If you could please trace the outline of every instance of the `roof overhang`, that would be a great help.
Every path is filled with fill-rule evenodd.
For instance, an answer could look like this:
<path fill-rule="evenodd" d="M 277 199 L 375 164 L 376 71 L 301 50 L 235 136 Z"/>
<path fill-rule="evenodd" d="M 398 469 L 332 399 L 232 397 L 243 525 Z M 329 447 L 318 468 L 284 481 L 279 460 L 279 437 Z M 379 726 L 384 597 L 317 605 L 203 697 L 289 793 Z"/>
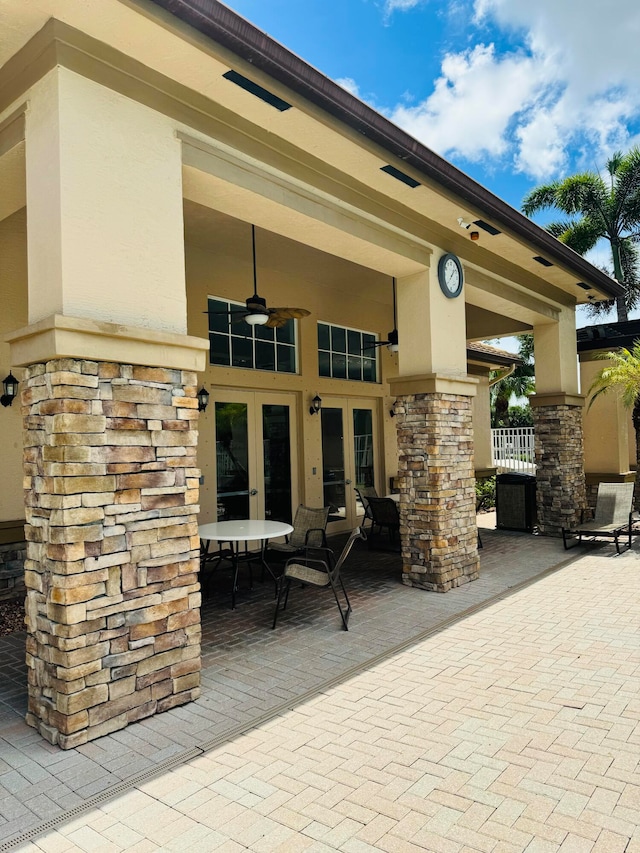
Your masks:
<path fill-rule="evenodd" d="M 625 293 L 622 286 L 474 180 L 425 146 L 217 0 L 150 0 L 157 5 L 302 97 L 335 119 L 388 152 L 393 159 L 401 161 L 397 167 L 406 166 L 455 196 L 480 218 L 526 242 L 544 258 L 560 265 L 581 280 L 587 279 L 580 301 L 585 301 L 584 290 L 597 289 L 597 298 L 615 298 Z"/>

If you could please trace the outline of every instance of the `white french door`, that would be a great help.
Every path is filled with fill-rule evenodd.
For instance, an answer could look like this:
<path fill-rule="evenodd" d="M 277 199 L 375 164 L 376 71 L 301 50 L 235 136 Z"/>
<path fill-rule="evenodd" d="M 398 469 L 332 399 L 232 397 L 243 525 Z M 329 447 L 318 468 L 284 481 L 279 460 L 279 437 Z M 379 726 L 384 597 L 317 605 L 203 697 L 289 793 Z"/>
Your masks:
<path fill-rule="evenodd" d="M 252 392 L 227 391 L 221 389 L 213 392 L 215 419 L 217 521 L 262 518 L 291 522 L 294 505 L 298 503 L 298 481 L 295 419 L 295 399 L 293 395 Z"/>
<path fill-rule="evenodd" d="M 376 400 L 357 400 L 324 397 L 321 413 L 323 468 L 323 482 L 324 504 L 330 506 L 330 518 L 333 523 L 331 530 L 352 529 L 361 522 L 364 512 L 354 487 L 377 485 L 378 447 L 376 415 L 377 405 Z"/>

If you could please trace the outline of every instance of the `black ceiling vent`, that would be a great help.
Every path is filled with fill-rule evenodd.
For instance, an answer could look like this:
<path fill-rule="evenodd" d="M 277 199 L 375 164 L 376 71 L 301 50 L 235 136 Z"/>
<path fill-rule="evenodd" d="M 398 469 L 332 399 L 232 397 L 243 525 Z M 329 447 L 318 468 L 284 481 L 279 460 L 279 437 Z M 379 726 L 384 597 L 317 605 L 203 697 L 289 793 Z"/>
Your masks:
<path fill-rule="evenodd" d="M 587 291 L 594 289 L 589 285 L 583 282 L 577 282 L 577 286 L 578 286 L 584 290 Z"/>
<path fill-rule="evenodd" d="M 235 71 L 231 70 L 222 75 L 224 78 L 232 82 L 280 111 L 285 111 L 291 108 L 291 105 L 268 90 Z"/>
<path fill-rule="evenodd" d="M 387 166 L 381 167 L 381 171 L 386 173 L 412 188 L 420 187 L 420 182 L 398 169 L 390 165 L 385 165 Z"/>
<path fill-rule="evenodd" d="M 484 230 L 493 236 L 503 233 L 498 229 L 483 220 L 480 219 L 473 222 L 473 224 Z"/>
<path fill-rule="evenodd" d="M 546 267 L 554 266 L 553 265 L 553 263 L 547 260 L 547 259 L 540 256 L 534 256 L 533 259 L 535 261 Z"/>

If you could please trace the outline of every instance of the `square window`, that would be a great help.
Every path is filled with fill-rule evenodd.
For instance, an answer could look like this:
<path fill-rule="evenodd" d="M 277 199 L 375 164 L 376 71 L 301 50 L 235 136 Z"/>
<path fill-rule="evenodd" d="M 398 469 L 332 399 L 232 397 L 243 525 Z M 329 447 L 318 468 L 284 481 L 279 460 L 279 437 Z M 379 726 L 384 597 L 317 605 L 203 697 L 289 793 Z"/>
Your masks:
<path fill-rule="evenodd" d="M 348 378 L 352 380 L 362 381 L 362 363 L 363 361 L 361 357 L 353 356 L 348 356 Z"/>
<path fill-rule="evenodd" d="M 264 341 L 274 341 L 274 329 L 266 325 L 257 325 L 253 327 L 256 339 Z"/>
<path fill-rule="evenodd" d="M 231 337 L 232 351 L 232 365 L 235 367 L 251 368 L 254 366 L 253 361 L 253 342 L 251 338 L 237 337 Z"/>
<path fill-rule="evenodd" d="M 334 352 L 346 353 L 346 330 L 340 327 L 332 326 L 331 329 L 331 347 Z"/>
<path fill-rule="evenodd" d="M 346 356 L 339 353 L 333 353 L 332 358 L 332 372 L 334 378 L 346 378 Z"/>
<path fill-rule="evenodd" d="M 208 299 L 209 326 L 209 331 L 215 332 L 228 333 L 230 315 L 229 312 L 229 303 L 221 300 Z"/>
<path fill-rule="evenodd" d="M 372 354 L 375 353 L 375 338 L 372 334 L 363 333 L 362 338 L 362 349 L 364 357 L 371 357 Z"/>
<path fill-rule="evenodd" d="M 210 346 L 210 364 L 230 365 L 229 338 L 227 335 L 215 334 L 209 334 Z"/>
<path fill-rule="evenodd" d="M 331 377 L 331 354 L 327 352 L 320 351 L 318 355 L 319 359 L 319 375 L 326 377 Z"/>
<path fill-rule="evenodd" d="M 348 354 L 361 356 L 362 344 L 362 335 L 358 332 L 351 330 L 347 330 L 347 336 Z"/>
<path fill-rule="evenodd" d="M 275 371 L 276 367 L 275 362 L 275 347 L 274 343 L 267 341 L 263 341 L 257 340 L 255 346 L 255 368 L 261 370 L 266 370 Z"/>
<path fill-rule="evenodd" d="M 277 344 L 277 370 L 281 372 L 295 373 L 296 366 L 295 361 L 295 348 L 285 344 Z"/>
<path fill-rule="evenodd" d="M 280 327 L 275 330 L 276 336 L 276 340 L 281 343 L 295 344 L 295 328 L 293 320 L 288 320 L 284 326 Z"/>
<path fill-rule="evenodd" d="M 331 347 L 330 346 L 330 329 L 328 325 L 323 323 L 318 323 L 318 348 L 321 350 L 329 351 Z"/>
<path fill-rule="evenodd" d="M 373 382 L 377 382 L 376 360 L 372 359 L 364 358 L 363 361 L 363 377 L 364 381 Z"/>

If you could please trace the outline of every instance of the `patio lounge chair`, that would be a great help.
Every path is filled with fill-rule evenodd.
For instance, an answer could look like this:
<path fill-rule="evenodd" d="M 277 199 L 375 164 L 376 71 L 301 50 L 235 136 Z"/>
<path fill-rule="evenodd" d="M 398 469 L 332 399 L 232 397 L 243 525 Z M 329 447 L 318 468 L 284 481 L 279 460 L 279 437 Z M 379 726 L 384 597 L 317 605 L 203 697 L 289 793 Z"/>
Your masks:
<path fill-rule="evenodd" d="M 306 557 L 301 561 L 294 559 L 287 561 L 283 574 L 279 580 L 279 587 L 272 628 L 275 629 L 280 605 L 283 593 L 285 593 L 282 609 L 286 609 L 292 580 L 298 580 L 304 585 L 314 586 L 318 588 L 326 588 L 331 587 L 340 613 L 344 630 L 348 631 L 348 623 L 352 608 L 340 574 L 341 569 L 349 554 L 356 539 L 366 540 L 366 533 L 358 526 L 352 532 L 337 561 L 333 565 L 333 552 L 329 549 L 310 549 L 314 554 L 323 551 L 325 555 L 323 559 Z M 338 594 L 339 585 L 346 601 L 346 610 L 342 607 Z"/>
<path fill-rule="evenodd" d="M 287 538 L 287 542 L 270 544 L 268 549 L 269 555 L 278 554 L 288 557 L 303 553 L 306 548 L 326 548 L 326 529 L 330 507 L 313 508 L 300 504 L 297 509 L 293 524 L 293 531 Z"/>
<path fill-rule="evenodd" d="M 398 504 L 392 498 L 377 498 L 371 497 L 369 500 L 372 522 L 371 530 L 369 536 L 369 545 L 372 545 L 375 530 L 377 526 L 379 533 L 385 528 L 388 530 L 390 544 L 395 545 L 399 535 L 400 520 L 398 508 Z"/>
<path fill-rule="evenodd" d="M 565 549 L 572 547 L 568 543 L 572 537 L 577 537 L 577 544 L 581 544 L 583 536 L 596 538 L 601 537 L 614 539 L 617 553 L 620 554 L 619 536 L 623 535 L 628 536 L 628 548 L 631 547 L 632 537 L 633 511 L 633 499 L 634 483 L 600 483 L 598 487 L 597 499 L 594 517 L 592 521 L 585 521 L 581 518 L 581 523 L 574 528 L 562 528 L 562 535 Z"/>

